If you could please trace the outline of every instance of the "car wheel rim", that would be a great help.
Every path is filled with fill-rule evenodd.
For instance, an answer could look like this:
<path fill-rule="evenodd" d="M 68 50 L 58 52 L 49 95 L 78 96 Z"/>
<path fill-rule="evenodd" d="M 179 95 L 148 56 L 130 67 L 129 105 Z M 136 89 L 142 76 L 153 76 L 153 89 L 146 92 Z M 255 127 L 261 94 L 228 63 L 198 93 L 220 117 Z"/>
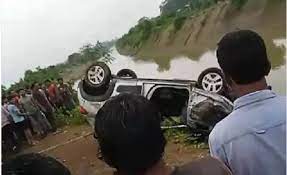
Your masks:
<path fill-rule="evenodd" d="M 104 79 L 105 73 L 103 68 L 99 66 L 92 66 L 89 70 L 87 74 L 89 82 L 95 85 L 97 85 L 101 83 L 102 83 L 102 82 Z"/>
<path fill-rule="evenodd" d="M 206 74 L 203 78 L 202 82 L 202 86 L 204 90 L 212 92 L 217 93 L 223 88 L 223 79 L 220 74 L 216 73 L 210 73 Z"/>

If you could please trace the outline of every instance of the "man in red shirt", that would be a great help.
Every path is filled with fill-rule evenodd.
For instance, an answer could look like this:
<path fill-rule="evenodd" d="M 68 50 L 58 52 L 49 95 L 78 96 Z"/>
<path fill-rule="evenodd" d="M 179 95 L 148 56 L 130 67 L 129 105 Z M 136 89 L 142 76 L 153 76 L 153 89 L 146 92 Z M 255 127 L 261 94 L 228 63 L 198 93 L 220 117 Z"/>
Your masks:
<path fill-rule="evenodd" d="M 46 80 L 46 84 L 48 88 L 48 93 L 49 97 L 48 97 L 51 103 L 56 107 L 61 107 L 62 105 L 62 99 L 59 92 L 57 85 L 53 82 L 49 81 L 51 80 Z"/>

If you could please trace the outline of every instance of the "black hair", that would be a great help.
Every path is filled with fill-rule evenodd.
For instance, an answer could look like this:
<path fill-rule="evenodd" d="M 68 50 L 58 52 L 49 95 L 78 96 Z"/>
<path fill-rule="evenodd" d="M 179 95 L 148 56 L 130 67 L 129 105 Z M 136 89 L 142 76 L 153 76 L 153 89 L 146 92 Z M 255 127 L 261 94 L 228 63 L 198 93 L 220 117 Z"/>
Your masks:
<path fill-rule="evenodd" d="M 35 153 L 30 153 L 28 154 L 20 155 L 14 158 L 3 163 L 2 168 L 2 174 L 5 175 L 71 175 L 70 171 L 62 164 L 53 158 L 41 154 Z"/>
<path fill-rule="evenodd" d="M 23 90 L 25 91 L 25 89 L 23 88 L 19 88 L 17 91 L 17 93 L 21 93 L 19 92 Z"/>
<path fill-rule="evenodd" d="M 8 95 L 7 99 L 9 102 L 14 99 L 14 96 L 10 94 L 11 95 Z"/>
<path fill-rule="evenodd" d="M 135 174 L 146 171 L 159 161 L 163 156 L 166 140 L 160 127 L 161 118 L 157 109 L 145 98 L 141 96 L 130 94 L 122 94 L 112 98 L 111 100 L 107 101 L 103 107 L 98 112 L 95 118 L 95 133 L 97 136 L 103 158 L 106 163 L 120 171 L 129 174 Z"/>
<path fill-rule="evenodd" d="M 31 89 L 33 90 L 36 84 L 36 82 L 33 82 L 31 85 Z"/>
<path fill-rule="evenodd" d="M 227 78 L 229 77 L 238 84 L 247 84 L 255 82 L 261 80 L 265 76 L 269 74 L 271 67 L 270 61 L 268 60 L 267 53 L 264 41 L 257 33 L 250 30 L 239 30 L 232 32 L 228 33 L 222 38 L 218 44 L 217 55 L 218 62 L 221 68 L 225 74 Z"/>
<path fill-rule="evenodd" d="M 61 77 L 57 79 L 57 81 L 61 81 L 59 80 L 63 81 L 63 77 L 62 79 Z"/>
<path fill-rule="evenodd" d="M 25 85 L 25 89 L 28 90 L 26 89 L 30 89 L 30 85 Z"/>
<path fill-rule="evenodd" d="M 2 95 L 2 101 L 1 101 L 3 106 L 5 99 L 7 99 L 8 101 L 8 99 L 7 95 Z"/>

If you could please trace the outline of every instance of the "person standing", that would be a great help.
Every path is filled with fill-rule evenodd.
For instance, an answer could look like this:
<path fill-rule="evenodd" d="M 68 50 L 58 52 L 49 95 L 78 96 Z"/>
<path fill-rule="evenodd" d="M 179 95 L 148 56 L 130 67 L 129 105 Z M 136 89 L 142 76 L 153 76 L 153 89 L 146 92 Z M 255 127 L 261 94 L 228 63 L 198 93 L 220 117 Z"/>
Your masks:
<path fill-rule="evenodd" d="M 75 103 L 72 96 L 72 92 L 70 90 L 68 85 L 63 82 L 63 78 L 59 78 L 58 81 L 59 86 L 58 84 L 59 93 L 63 101 L 63 105 L 67 110 L 71 110 L 75 107 Z"/>
<path fill-rule="evenodd" d="M 36 104 L 36 103 L 32 97 L 32 95 L 28 95 L 24 90 L 20 90 L 20 97 L 21 95 L 19 102 L 25 111 L 26 112 L 30 114 L 30 118 L 34 131 L 36 131 L 37 132 L 39 136 L 43 137 L 47 135 L 48 132 L 51 128 L 50 124 L 48 121 L 45 116 L 43 116 L 39 108 Z"/>
<path fill-rule="evenodd" d="M 8 111 L 8 97 L 4 95 L 2 95 L 2 106 L 5 107 L 3 108 L 7 110 L 5 111 Z"/>
<path fill-rule="evenodd" d="M 53 114 L 55 110 L 48 100 L 45 94 L 39 90 L 39 87 L 37 83 L 33 83 L 31 87 L 32 91 L 32 96 L 35 101 L 35 102 L 41 110 L 45 115 L 51 125 L 53 133 L 54 132 L 58 129 L 57 128 L 56 126 L 55 119 L 54 114 Z"/>
<path fill-rule="evenodd" d="M 15 104 L 15 99 L 14 101 L 13 97 L 9 97 L 8 100 L 9 100 L 8 109 L 9 112 L 16 126 L 17 131 L 23 133 L 24 133 L 25 136 L 28 142 L 28 144 L 33 145 L 34 145 L 38 142 L 34 141 L 31 131 L 29 127 L 29 121 L 25 117 L 29 115 L 30 114 L 25 113 L 21 113 L 19 109 Z"/>
<path fill-rule="evenodd" d="M 270 62 L 268 58 L 264 41 L 257 33 L 249 30 L 239 30 L 227 34 L 222 38 L 218 44 L 217 53 L 218 62 L 225 75 L 228 84 L 237 98 L 234 102 L 234 107 L 233 112 L 217 124 L 212 131 L 209 137 L 209 142 L 211 155 L 218 158 L 228 166 L 234 175 L 286 175 L 286 97 L 280 96 L 268 88 L 267 82 L 265 77 L 269 74 L 271 67 Z"/>
<path fill-rule="evenodd" d="M 56 84 L 55 83 L 50 81 L 51 80 L 46 80 L 46 84 L 48 88 L 48 92 L 49 96 L 48 97 L 53 106 L 56 106 L 54 107 L 58 108 L 62 107 L 62 98 L 59 92 L 59 90 Z"/>
<path fill-rule="evenodd" d="M 1 107 L 1 116 L 2 134 L 2 142 L 3 140 L 7 147 L 8 152 L 9 151 L 13 151 L 14 152 L 18 149 L 19 145 L 16 138 L 15 139 L 15 135 L 14 131 L 15 129 L 13 120 L 10 115 L 8 111 L 2 106 Z"/>
<path fill-rule="evenodd" d="M 20 97 L 18 93 L 15 91 L 11 91 L 11 94 L 13 98 L 14 102 L 15 105 L 19 108 L 20 107 L 19 102 Z"/>

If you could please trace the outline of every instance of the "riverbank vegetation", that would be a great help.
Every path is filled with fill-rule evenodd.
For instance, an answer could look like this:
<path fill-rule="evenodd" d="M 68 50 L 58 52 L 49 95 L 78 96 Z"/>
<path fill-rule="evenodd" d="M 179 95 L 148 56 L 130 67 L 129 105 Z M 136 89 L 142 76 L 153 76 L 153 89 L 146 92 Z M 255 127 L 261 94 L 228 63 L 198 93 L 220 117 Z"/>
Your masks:
<path fill-rule="evenodd" d="M 87 123 L 85 119 L 86 115 L 85 117 L 82 113 L 81 115 L 80 111 L 79 106 L 76 107 L 70 111 L 65 110 L 63 109 L 59 109 L 57 110 L 55 116 L 56 114 L 56 123 L 57 127 L 70 126 L 78 125 L 82 125 Z"/>
<path fill-rule="evenodd" d="M 47 80 L 56 80 L 61 77 L 63 73 L 67 70 L 71 69 L 72 67 L 79 66 L 88 62 L 100 60 L 105 62 L 109 62 L 113 59 L 111 55 L 110 54 L 110 50 L 113 45 L 114 45 L 114 41 L 106 42 L 99 42 L 99 41 L 95 44 L 87 44 L 80 48 L 78 52 L 72 53 L 72 54 L 68 56 L 67 60 L 63 63 L 58 64 L 54 65 L 44 68 L 39 67 L 39 66 L 34 70 L 26 70 L 24 74 L 24 77 L 22 78 L 17 82 L 13 84 L 8 88 L 7 88 L 3 85 L 1 85 L 2 95 L 8 92 L 12 91 L 16 91 L 23 88 L 29 87 L 32 83 L 36 82 L 39 83 L 44 83 L 46 79 Z"/>
<path fill-rule="evenodd" d="M 127 46 L 136 49 L 140 48 L 150 37 L 152 35 L 157 35 L 163 30 L 170 26 L 172 26 L 174 34 L 175 33 L 180 30 L 184 24 L 186 19 L 195 16 L 204 10 L 216 4 L 220 1 L 231 1 L 232 5 L 239 9 L 249 0 L 165 0 L 160 6 L 161 15 L 151 19 L 144 17 L 139 20 L 137 25 L 130 29 L 128 33 L 122 36 L 117 42 L 117 48 L 123 48 Z"/>

